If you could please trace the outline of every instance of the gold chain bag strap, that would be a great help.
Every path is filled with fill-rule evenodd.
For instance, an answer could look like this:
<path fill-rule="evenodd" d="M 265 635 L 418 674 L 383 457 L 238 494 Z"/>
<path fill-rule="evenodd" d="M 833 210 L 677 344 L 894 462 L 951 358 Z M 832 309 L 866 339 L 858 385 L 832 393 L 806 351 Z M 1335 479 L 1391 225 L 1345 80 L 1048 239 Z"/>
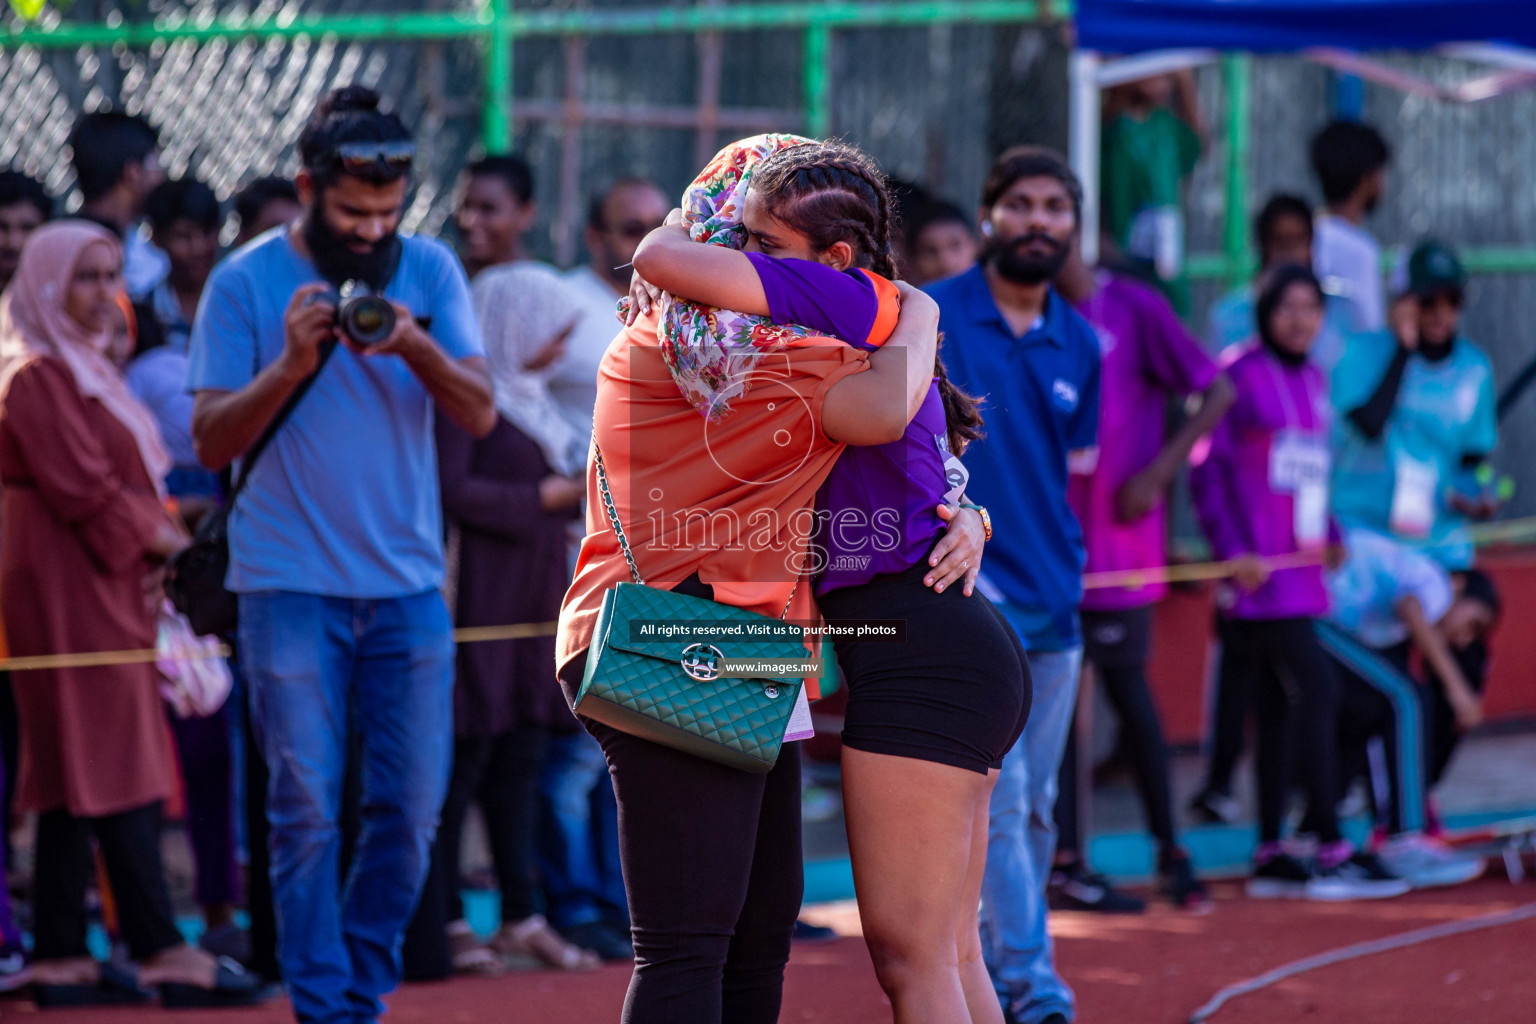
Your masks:
<path fill-rule="evenodd" d="M 750 772 L 766 773 L 775 765 L 791 715 L 804 683 L 803 677 L 754 668 L 727 677 L 722 671 L 725 659 L 806 659 L 803 630 L 787 623 L 788 603 L 780 620 L 717 602 L 646 585 L 617 514 L 600 450 L 594 442 L 594 458 L 603 507 L 634 581 L 617 585 L 604 594 L 585 671 L 573 708 L 577 714 L 660 744 Z"/>

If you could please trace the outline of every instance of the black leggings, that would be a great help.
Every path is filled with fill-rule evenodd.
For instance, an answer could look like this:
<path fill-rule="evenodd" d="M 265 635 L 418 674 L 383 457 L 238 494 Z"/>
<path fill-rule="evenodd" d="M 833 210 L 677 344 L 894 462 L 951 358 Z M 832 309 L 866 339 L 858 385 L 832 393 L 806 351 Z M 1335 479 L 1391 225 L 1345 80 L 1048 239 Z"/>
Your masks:
<path fill-rule="evenodd" d="M 533 854 L 536 839 L 537 779 L 549 732 L 538 725 L 524 724 L 498 736 L 456 738 L 453 767 L 423 893 L 405 937 L 403 955 L 405 976 L 413 981 L 446 977 L 453 970 L 445 926 L 464 917 L 460 868 L 463 830 L 470 805 L 479 800 L 499 890 L 501 921 L 511 923 L 523 920 L 538 912 Z"/>
<path fill-rule="evenodd" d="M 778 1020 L 791 937 L 803 895 L 799 752 L 797 744 L 786 744 L 773 771 L 756 775 L 689 755 L 584 719 L 583 723 L 605 751 L 618 803 L 620 851 L 629 901 L 636 961 L 622 1016 L 623 1024 L 773 1024 Z M 586 662 L 585 652 L 567 664 L 560 677 L 568 698 L 574 700 Z M 674 589 L 696 596 L 712 596 L 708 587 L 689 580 Z"/>
<path fill-rule="evenodd" d="M 1146 647 L 1136 639 L 1150 636 L 1151 607 L 1118 613 L 1084 613 L 1085 659 L 1094 665 L 1094 677 L 1119 717 L 1122 743 L 1130 756 L 1148 827 L 1158 844 L 1160 862 L 1168 860 L 1177 848 L 1172 816 L 1167 745 L 1145 671 Z M 1083 843 L 1080 820 L 1077 729 L 1070 729 L 1058 778 L 1058 797 L 1055 814 L 1059 832 L 1058 859 L 1081 858 Z M 1128 640 L 1123 653 L 1095 637 L 1097 629 L 1112 626 L 1122 627 Z"/>
<path fill-rule="evenodd" d="M 1332 661 L 1318 641 L 1311 618 L 1271 620 L 1220 620 L 1219 626 L 1222 649 L 1220 693 L 1251 700 L 1256 712 L 1258 792 L 1261 842 L 1278 841 L 1294 765 L 1299 765 L 1302 787 L 1307 799 L 1308 817 L 1322 843 L 1341 839 L 1336 815 L 1338 686 Z"/>
<path fill-rule="evenodd" d="M 463 918 L 462 887 L 458 882 L 459 853 L 464 823 L 472 800 L 479 798 L 501 899 L 501 919 L 506 922 L 519 922 L 537 912 L 533 863 L 538 775 L 548 732 L 537 725 L 523 725 L 496 737 L 461 737 L 456 740 L 454 768 L 441 819 L 440 846 L 447 879 L 452 883 L 448 897 L 449 921 Z"/>
<path fill-rule="evenodd" d="M 1232 779 L 1237 762 L 1243 752 L 1245 745 L 1249 699 L 1246 679 L 1237 673 L 1228 673 L 1218 669 L 1211 726 L 1210 745 L 1204 791 L 1229 796 L 1232 791 Z M 1218 639 L 1223 638 L 1225 631 L 1224 620 L 1217 614 L 1215 626 Z"/>
<path fill-rule="evenodd" d="M 81 818 L 59 808 L 38 816 L 34 893 L 35 939 L 33 956 L 39 961 L 88 956 L 86 891 L 96 872 L 90 838 L 99 844 L 130 958 L 141 962 L 184 941 L 176 927 L 159 845 L 162 804 L 157 802 L 103 817 Z"/>
<path fill-rule="evenodd" d="M 1330 651 L 1339 687 L 1337 726 L 1339 782 L 1336 790 L 1341 796 L 1356 778 L 1365 779 L 1377 822 L 1390 834 L 1402 832 L 1409 809 L 1404 806 L 1404 789 L 1398 766 L 1401 723 L 1388 696 Z M 1359 649 L 1397 670 L 1404 683 L 1418 687 L 1408 674 L 1410 646 L 1405 642 L 1392 648 L 1370 649 L 1360 645 Z M 1369 750 L 1372 739 L 1380 739 L 1385 756 L 1386 793 L 1378 793 L 1377 777 L 1371 766 Z M 1301 833 L 1315 832 L 1315 815 L 1310 806 L 1299 827 Z M 1422 777 L 1419 791 L 1424 793 Z"/>
<path fill-rule="evenodd" d="M 1455 714 L 1444 694 L 1443 684 L 1433 670 L 1426 666 L 1427 685 L 1429 691 L 1428 787 L 1433 787 L 1441 780 L 1462 737 L 1455 721 Z M 1464 677 L 1475 693 L 1481 696 L 1486 686 L 1489 654 L 1485 640 L 1479 640 L 1465 648 L 1453 649 L 1452 654 Z"/>
<path fill-rule="evenodd" d="M 274 901 L 270 873 L 270 826 L 266 813 L 266 798 L 270 777 L 260 744 L 255 737 L 249 685 L 241 685 L 240 693 L 245 705 L 241 716 L 245 765 L 244 770 L 245 797 L 244 804 L 248 858 L 246 869 L 246 906 L 250 921 L 249 934 L 251 953 L 249 968 L 273 982 L 282 978 L 277 959 L 277 937 Z M 230 664 L 238 672 L 239 657 L 231 657 Z"/>

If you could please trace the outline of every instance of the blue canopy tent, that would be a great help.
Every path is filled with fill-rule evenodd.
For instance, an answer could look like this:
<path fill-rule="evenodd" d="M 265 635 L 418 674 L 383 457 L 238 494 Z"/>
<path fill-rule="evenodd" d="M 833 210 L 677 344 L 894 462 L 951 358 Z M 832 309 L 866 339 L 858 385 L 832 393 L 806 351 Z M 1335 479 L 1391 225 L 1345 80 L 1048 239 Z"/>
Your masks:
<path fill-rule="evenodd" d="M 1340 70 L 1445 102 L 1478 102 L 1536 82 L 1536 0 L 1076 0 L 1077 50 L 1073 56 L 1071 156 L 1087 192 L 1083 221 L 1083 245 L 1087 258 L 1096 256 L 1098 225 L 1099 89 L 1161 72 L 1214 61 L 1223 53 L 1297 53 Z M 1247 258 L 1246 165 L 1248 131 L 1247 63 L 1244 57 L 1230 57 L 1224 62 L 1229 101 L 1226 187 L 1228 202 L 1223 268 L 1229 278 L 1241 275 Z M 1435 85 L 1359 56 L 1363 50 L 1429 50 L 1499 66 L 1503 71 L 1451 88 Z"/>
<path fill-rule="evenodd" d="M 1080 47 L 1100 52 L 1126 54 L 1173 48 L 1202 48 L 1259 52 L 1290 52 L 1317 47 L 1334 47 L 1352 50 L 1428 49 L 1454 42 L 1498 42 L 1521 46 L 1536 46 L 1536 5 L 1527 0 L 1077 0 L 1075 17 Z"/>

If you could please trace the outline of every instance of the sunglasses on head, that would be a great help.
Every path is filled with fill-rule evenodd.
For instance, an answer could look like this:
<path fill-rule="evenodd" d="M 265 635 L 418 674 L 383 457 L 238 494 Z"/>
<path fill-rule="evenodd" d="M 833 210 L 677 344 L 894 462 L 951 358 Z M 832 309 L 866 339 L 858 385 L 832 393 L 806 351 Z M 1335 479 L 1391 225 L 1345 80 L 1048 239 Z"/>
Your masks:
<path fill-rule="evenodd" d="M 388 171 L 402 173 L 411 168 L 417 152 L 415 143 L 407 140 L 397 140 L 384 142 L 350 142 L 339 144 L 335 150 L 335 159 L 345 173 L 359 175 Z"/>

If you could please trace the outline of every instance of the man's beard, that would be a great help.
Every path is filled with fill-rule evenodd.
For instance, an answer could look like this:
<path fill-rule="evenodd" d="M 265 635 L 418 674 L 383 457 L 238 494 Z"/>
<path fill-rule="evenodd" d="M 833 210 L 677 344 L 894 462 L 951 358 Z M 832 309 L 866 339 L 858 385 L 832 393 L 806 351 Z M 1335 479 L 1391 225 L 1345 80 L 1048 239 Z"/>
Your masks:
<path fill-rule="evenodd" d="M 989 241 L 983 253 L 983 262 L 990 262 L 1004 279 L 1020 284 L 1037 284 L 1054 279 L 1062 268 L 1070 252 L 1070 243 L 1055 238 L 1043 232 L 1032 232 L 1004 242 L 995 238 Z M 1043 256 L 1025 252 L 1025 247 L 1037 242 L 1047 243 L 1051 251 Z"/>
<path fill-rule="evenodd" d="M 393 232 L 376 242 L 366 254 L 353 251 L 350 243 L 358 240 L 337 233 L 326 223 L 318 202 L 308 212 L 304 220 L 303 236 L 313 262 L 322 278 L 338 288 L 349 281 L 363 281 L 373 292 L 381 292 L 389 282 L 396 260 L 398 236 Z"/>

